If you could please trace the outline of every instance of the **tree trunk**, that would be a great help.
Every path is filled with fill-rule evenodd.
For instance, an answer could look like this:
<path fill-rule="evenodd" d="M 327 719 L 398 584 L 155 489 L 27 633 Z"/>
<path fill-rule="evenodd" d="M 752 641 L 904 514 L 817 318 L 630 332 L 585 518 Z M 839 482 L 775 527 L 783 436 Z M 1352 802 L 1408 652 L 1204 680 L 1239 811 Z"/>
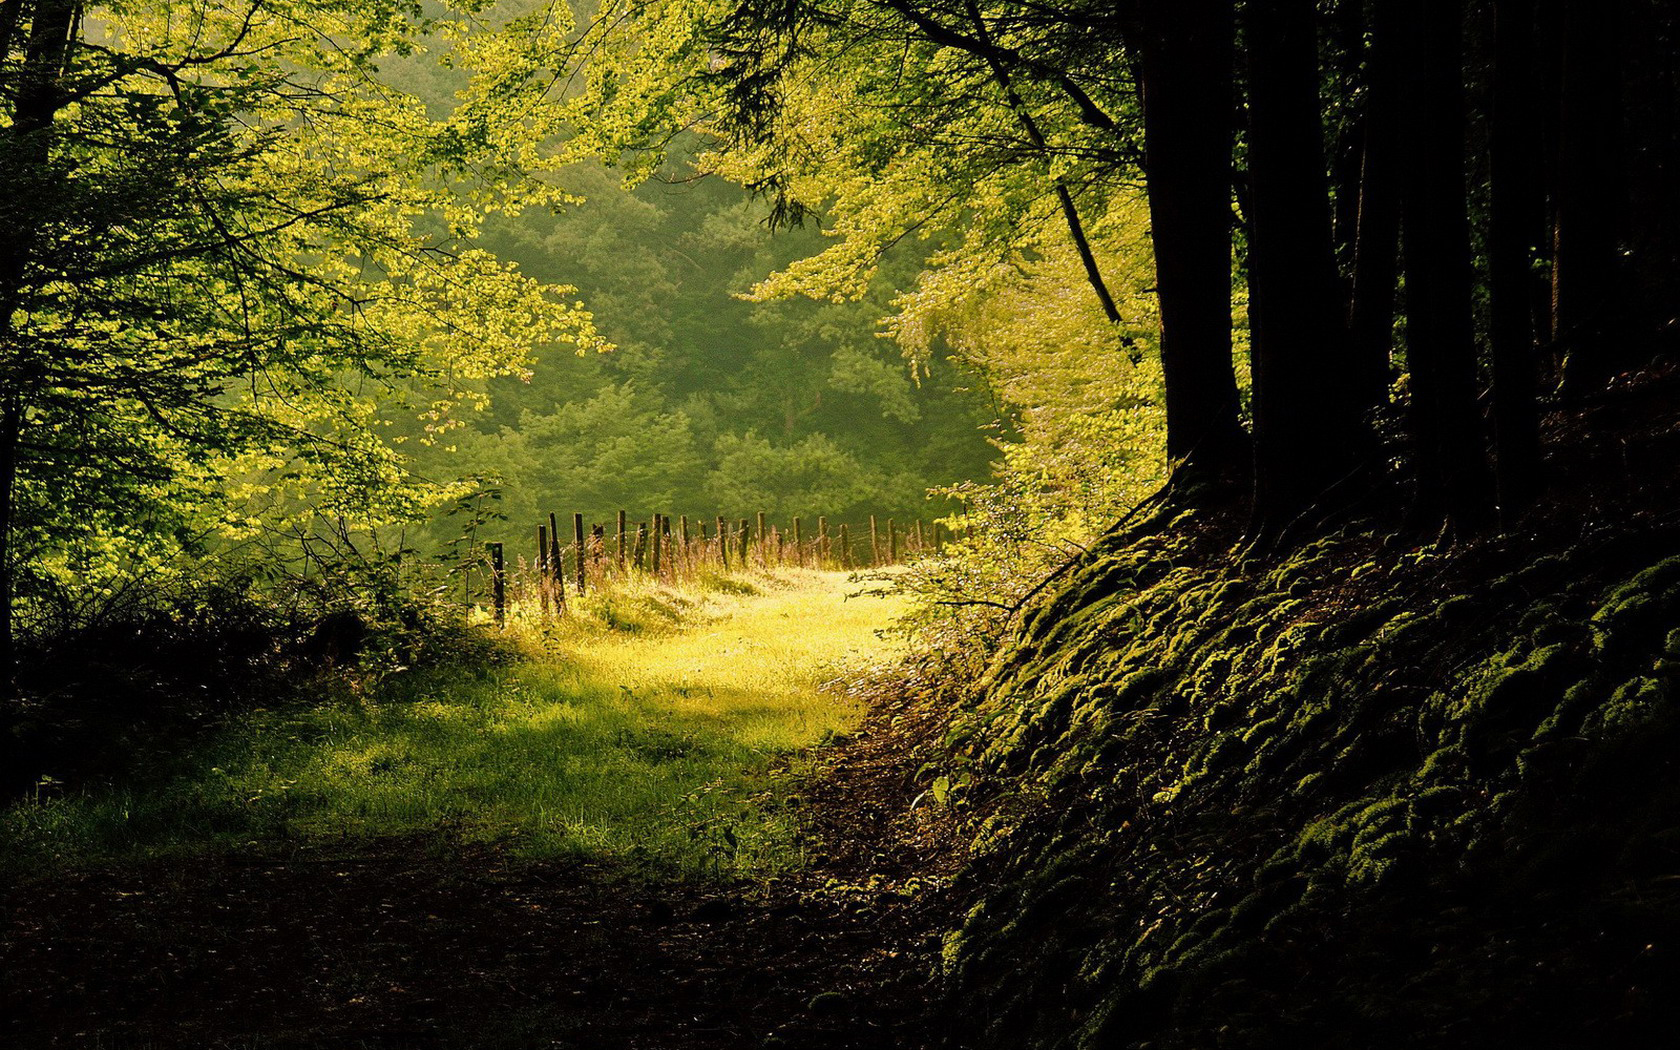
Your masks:
<path fill-rule="evenodd" d="M 1260 539 L 1272 536 L 1354 474 L 1366 447 L 1337 290 L 1318 91 L 1319 84 L 1313 0 L 1256 0 L 1248 5 L 1250 218 L 1250 288 L 1258 308 L 1254 339 L 1255 503 L 1254 531 Z"/>
<path fill-rule="evenodd" d="M 1488 479 L 1476 397 L 1476 358 L 1472 304 L 1473 281 L 1464 169 L 1464 99 L 1461 64 L 1463 0 L 1415 0 L 1407 21 L 1407 139 L 1411 153 L 1402 181 L 1403 239 L 1407 286 L 1407 350 L 1411 384 L 1411 422 L 1416 445 L 1417 515 L 1421 522 L 1445 520 L 1474 530 L 1484 524 L 1488 507 Z"/>
<path fill-rule="evenodd" d="M 1531 263 L 1542 218 L 1539 177 L 1541 161 L 1540 132 L 1533 104 L 1535 57 L 1535 0 L 1495 0 L 1494 93 L 1490 135 L 1491 180 L 1488 242 L 1497 491 L 1501 520 L 1508 523 L 1531 504 L 1540 486 L 1537 393 L 1537 351 L 1530 310 Z"/>
<path fill-rule="evenodd" d="M 1167 420 L 1167 454 L 1179 479 L 1187 471 L 1206 476 L 1238 477 L 1247 472 L 1249 445 L 1243 428 L 1232 360 L 1231 309 L 1231 190 L 1234 24 L 1230 4 L 1219 0 L 1150 0 L 1141 5 L 1139 34 L 1148 184 L 1162 331 L 1162 354 Z"/>
<path fill-rule="evenodd" d="M 1357 90 L 1366 57 L 1365 34 L 1367 28 L 1363 0 L 1338 0 L 1330 21 L 1338 58 L 1337 89 L 1342 103 L 1352 111 L 1339 128 L 1333 150 L 1332 173 L 1335 203 L 1333 217 L 1333 245 L 1339 273 L 1351 274 L 1357 231 L 1364 138 L 1369 119 L 1369 95 L 1361 105 Z"/>
<path fill-rule="evenodd" d="M 1620 77 L 1617 47 L 1621 0 L 1564 0 L 1562 14 L 1562 84 L 1554 219 L 1553 328 L 1565 354 L 1564 391 L 1575 395 L 1601 388 L 1607 379 L 1627 366 L 1625 342 L 1618 333 L 1616 294 L 1620 279 L 1618 235 L 1625 206 L 1626 184 L 1621 155 Z"/>
<path fill-rule="evenodd" d="M 0 406 L 0 751 L 4 751 L 5 737 L 11 725 L 11 701 L 17 696 L 15 639 L 13 620 L 14 575 L 12 565 L 13 504 L 17 469 L 17 449 L 21 427 L 21 406 L 17 397 L 12 394 Z"/>
<path fill-rule="evenodd" d="M 37 230 L 16 227 L 0 230 L 0 388 L 5 390 L 5 402 L 0 408 L 0 738 L 10 729 L 12 701 L 16 698 L 16 660 L 13 609 L 15 578 L 11 540 L 15 513 L 19 437 L 28 403 L 24 395 L 29 379 L 28 363 L 20 359 L 12 339 L 12 318 L 21 301 L 23 285 Z M 42 174 L 50 158 L 50 132 L 64 96 L 59 82 L 71 55 L 71 44 L 80 22 L 80 4 L 66 0 L 41 0 L 34 5 L 22 63 L 15 80 L 16 99 L 10 127 L 0 131 L 0 182 L 12 193 L 45 193 Z M 6 16 L 4 60 L 9 61 L 22 5 L 14 2 Z"/>
<path fill-rule="evenodd" d="M 1397 0 L 1375 0 L 1367 65 L 1367 96 L 1349 322 L 1356 398 L 1363 412 L 1386 403 L 1391 379 L 1390 357 L 1392 346 L 1398 273 L 1402 102 L 1399 82 L 1398 21 L 1404 17 Z"/>

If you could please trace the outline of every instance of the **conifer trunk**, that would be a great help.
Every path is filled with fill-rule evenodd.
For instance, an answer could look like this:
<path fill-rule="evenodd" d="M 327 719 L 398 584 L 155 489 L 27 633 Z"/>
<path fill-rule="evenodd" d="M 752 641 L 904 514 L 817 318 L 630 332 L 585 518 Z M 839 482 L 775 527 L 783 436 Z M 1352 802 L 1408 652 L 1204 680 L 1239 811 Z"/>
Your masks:
<path fill-rule="evenodd" d="M 1530 307 L 1531 261 L 1542 219 L 1539 173 L 1541 161 L 1540 132 L 1533 104 L 1535 56 L 1535 0 L 1496 0 L 1493 110 L 1490 131 L 1491 184 L 1488 241 L 1497 491 L 1501 519 L 1507 523 L 1531 504 L 1539 488 L 1539 443 L 1537 403 L 1537 351 Z"/>
<path fill-rule="evenodd" d="M 1397 20 L 1405 15 L 1396 9 L 1401 0 L 1375 0 L 1366 68 L 1367 91 L 1349 320 L 1354 390 L 1362 412 L 1387 402 L 1391 374 L 1390 355 L 1392 347 L 1398 277 L 1402 100 L 1400 94 Z"/>
<path fill-rule="evenodd" d="M 1140 6 L 1139 42 L 1146 148 L 1146 170 L 1160 308 L 1167 425 L 1167 455 L 1181 473 L 1234 477 L 1247 473 L 1249 442 L 1243 428 L 1232 360 L 1231 186 L 1234 25 L 1230 4 L 1219 0 L 1148 0 Z"/>
<path fill-rule="evenodd" d="M 1597 389 L 1626 364 L 1623 343 L 1617 328 L 1616 291 L 1620 277 L 1618 239 L 1627 188 L 1621 153 L 1620 77 L 1617 44 L 1623 0 L 1563 0 L 1561 93 L 1555 198 L 1553 276 L 1553 330 L 1565 353 L 1564 391 L 1577 395 Z"/>
<path fill-rule="evenodd" d="M 0 228 L 0 388 L 6 396 L 0 408 L 0 738 L 9 730 L 16 693 L 16 652 L 14 614 L 15 576 L 13 538 L 20 438 L 27 401 L 25 395 L 31 371 L 13 343 L 12 317 L 21 300 L 28 263 L 38 231 L 26 227 Z M 0 131 L 0 181 L 10 193 L 44 193 L 40 175 L 50 157 L 50 132 L 63 98 L 60 82 L 70 56 L 73 38 L 80 24 L 80 4 L 71 0 L 40 0 L 32 6 L 23 60 L 14 78 L 15 102 L 12 125 Z M 0 25 L 6 50 L 0 57 L 9 61 L 14 40 L 22 36 L 19 26 L 24 4 L 13 2 Z"/>
<path fill-rule="evenodd" d="M 1416 514 L 1421 524 L 1445 519 L 1472 530 L 1484 524 L 1489 504 L 1489 480 L 1476 400 L 1476 357 L 1472 300 L 1473 280 L 1464 165 L 1464 99 L 1461 64 L 1463 0 L 1413 0 L 1414 16 L 1406 19 L 1408 120 L 1406 138 L 1412 155 L 1402 178 L 1403 241 L 1406 272 L 1407 349 L 1411 386 L 1411 426 L 1415 440 Z"/>
<path fill-rule="evenodd" d="M 1257 308 L 1254 329 L 1255 513 L 1253 530 L 1261 539 L 1275 534 L 1353 474 L 1366 445 L 1356 399 L 1331 244 L 1330 213 L 1320 117 L 1318 69 L 1313 0 L 1258 0 L 1248 5 L 1250 218 L 1250 289 Z"/>

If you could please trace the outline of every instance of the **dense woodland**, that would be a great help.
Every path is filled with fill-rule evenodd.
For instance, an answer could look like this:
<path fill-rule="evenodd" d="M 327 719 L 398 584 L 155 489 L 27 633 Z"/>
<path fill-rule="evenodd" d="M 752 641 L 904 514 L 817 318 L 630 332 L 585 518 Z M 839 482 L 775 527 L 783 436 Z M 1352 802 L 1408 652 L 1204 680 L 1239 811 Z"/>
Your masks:
<path fill-rule="evenodd" d="M 704 601 L 657 574 L 552 621 L 486 624 L 487 540 L 524 546 L 545 515 L 931 521 L 956 538 L 858 586 L 897 594 L 902 657 L 845 680 L 872 707 L 859 732 L 825 725 L 808 811 L 813 875 L 753 891 L 701 889 L 696 923 L 826 912 L 826 934 L 752 933 L 752 950 L 701 937 L 698 997 L 733 1010 L 731 965 L 761 965 L 800 1019 L 775 1025 L 775 995 L 716 1025 L 562 1015 L 609 1046 L 1619 1046 L 1674 1022 L 1680 627 L 1680 9 L 1661 0 L 1152 0 L 1022 4 L 959 0 L 645 0 L 636 3 L 8 0 L 0 25 L 0 723 L 24 899 L 72 855 L 52 840 L 60 792 L 129 791 L 208 736 L 318 691 L 356 704 L 435 703 L 457 679 L 565 652 L 584 629 L 663 637 Z M 783 848 L 710 815 L 687 834 L 741 881 Z M 618 727 L 601 738 L 651 764 L 691 760 L 698 737 Z M 316 825 L 268 810 L 229 821 L 251 848 Z M 659 926 L 674 912 L 645 881 L 610 905 Z M 785 586 L 773 577 L 685 582 L 736 595 Z M 616 843 L 587 863 L 647 862 Z"/>

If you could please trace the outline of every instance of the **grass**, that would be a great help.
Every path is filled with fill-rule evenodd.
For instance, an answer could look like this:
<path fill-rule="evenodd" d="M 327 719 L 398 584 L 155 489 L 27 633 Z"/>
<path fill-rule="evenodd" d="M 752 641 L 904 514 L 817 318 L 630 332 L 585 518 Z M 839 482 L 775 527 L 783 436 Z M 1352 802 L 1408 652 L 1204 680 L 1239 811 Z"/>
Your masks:
<path fill-rule="evenodd" d="M 19 804 L 0 816 L 0 864 L 31 873 L 106 861 L 286 842 L 316 842 L 419 834 L 496 841 L 525 856 L 603 859 L 634 869 L 691 874 L 764 875 L 799 864 L 800 856 L 795 781 L 800 751 L 850 729 L 862 714 L 856 702 L 828 684 L 850 668 L 888 656 L 876 631 L 898 611 L 895 598 L 849 596 L 858 588 L 839 573 L 788 571 L 744 581 L 698 581 L 682 589 L 629 584 L 575 603 L 571 618 L 544 623 L 521 608 L 509 628 L 525 656 L 511 664 L 396 675 L 366 697 L 339 696 L 314 704 L 250 713 L 186 753 L 160 760 L 148 780 Z"/>

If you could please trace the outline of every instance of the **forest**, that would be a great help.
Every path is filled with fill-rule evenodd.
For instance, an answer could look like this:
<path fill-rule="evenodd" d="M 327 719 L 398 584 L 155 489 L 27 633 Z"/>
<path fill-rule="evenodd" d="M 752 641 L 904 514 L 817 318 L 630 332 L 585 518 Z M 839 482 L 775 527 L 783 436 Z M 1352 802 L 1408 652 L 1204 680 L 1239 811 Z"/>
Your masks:
<path fill-rule="evenodd" d="M 1680 6 L 1660 0 L 188 0 L 5 0 L 0 9 L 0 819 L 0 1042 L 22 1048 L 1061 1048 L 1639 1046 L 1680 1027 Z"/>

